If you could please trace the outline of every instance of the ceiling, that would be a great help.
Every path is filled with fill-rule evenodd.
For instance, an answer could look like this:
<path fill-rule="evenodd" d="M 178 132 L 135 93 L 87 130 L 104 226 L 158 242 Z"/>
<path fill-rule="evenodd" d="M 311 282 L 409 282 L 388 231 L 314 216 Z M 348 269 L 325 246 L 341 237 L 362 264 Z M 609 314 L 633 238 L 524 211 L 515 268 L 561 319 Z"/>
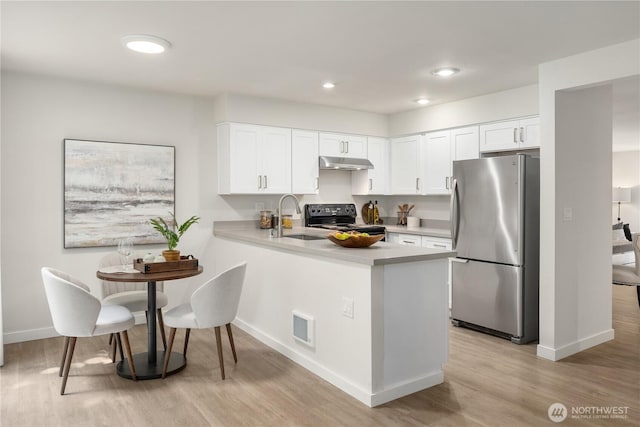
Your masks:
<path fill-rule="evenodd" d="M 420 108 L 413 100 L 425 95 L 433 105 L 537 83 L 537 64 L 640 37 L 640 1 L 612 1 L 424 2 L 359 2 L 249 2 L 127 1 L 17 2 L 1 1 L 1 68 L 172 92 L 208 96 L 233 93 L 303 102 L 385 114 Z M 162 56 L 146 56 L 125 50 L 119 39 L 127 34 L 153 34 L 169 40 L 173 47 Z M 444 80 L 430 74 L 431 69 L 452 65 L 462 70 L 458 75 Z M 325 90 L 320 85 L 328 79 L 337 83 L 333 90 Z"/>

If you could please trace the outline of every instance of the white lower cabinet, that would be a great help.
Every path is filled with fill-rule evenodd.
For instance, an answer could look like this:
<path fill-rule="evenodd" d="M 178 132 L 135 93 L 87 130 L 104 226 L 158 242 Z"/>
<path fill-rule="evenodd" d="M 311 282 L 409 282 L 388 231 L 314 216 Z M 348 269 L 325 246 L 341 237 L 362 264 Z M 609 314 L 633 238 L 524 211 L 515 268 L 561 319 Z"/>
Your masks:
<path fill-rule="evenodd" d="M 452 242 L 450 238 L 427 236 L 417 234 L 389 232 L 387 234 L 386 241 L 390 243 L 394 243 L 419 247 L 447 250 L 452 250 Z"/>
<path fill-rule="evenodd" d="M 388 232 L 385 240 L 390 243 L 427 248 L 446 250 L 452 250 L 452 240 L 449 238 L 426 236 L 422 236 L 413 234 Z M 447 282 L 448 286 L 449 300 L 449 311 L 451 308 L 451 298 L 452 294 L 451 287 L 451 261 L 449 261 Z"/>
<path fill-rule="evenodd" d="M 443 238 L 427 236 L 422 236 L 421 246 L 426 248 L 441 249 L 452 250 L 452 242 L 450 238 Z"/>
<path fill-rule="evenodd" d="M 398 243 L 402 245 L 421 247 L 422 243 L 421 236 L 417 235 L 410 234 L 406 234 L 398 233 Z"/>

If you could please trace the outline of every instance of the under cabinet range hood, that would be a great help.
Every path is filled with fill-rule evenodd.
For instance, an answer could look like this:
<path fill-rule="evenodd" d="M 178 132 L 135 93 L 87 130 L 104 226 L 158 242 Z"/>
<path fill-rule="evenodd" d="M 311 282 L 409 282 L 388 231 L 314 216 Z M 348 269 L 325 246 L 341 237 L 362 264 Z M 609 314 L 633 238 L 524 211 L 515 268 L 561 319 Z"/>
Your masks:
<path fill-rule="evenodd" d="M 358 170 L 373 169 L 374 167 L 372 163 L 368 159 L 356 158 L 337 157 L 327 156 L 319 156 L 319 165 L 320 169 L 324 169 L 347 170 Z"/>

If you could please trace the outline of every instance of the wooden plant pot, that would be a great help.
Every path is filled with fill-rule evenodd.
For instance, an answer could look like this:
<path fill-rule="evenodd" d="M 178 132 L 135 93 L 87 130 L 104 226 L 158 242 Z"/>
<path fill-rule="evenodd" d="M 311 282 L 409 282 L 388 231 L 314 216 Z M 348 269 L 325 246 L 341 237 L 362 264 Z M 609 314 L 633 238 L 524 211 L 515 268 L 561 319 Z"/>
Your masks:
<path fill-rule="evenodd" d="M 163 250 L 162 254 L 166 261 L 179 261 L 180 259 L 180 251 L 178 250 Z"/>

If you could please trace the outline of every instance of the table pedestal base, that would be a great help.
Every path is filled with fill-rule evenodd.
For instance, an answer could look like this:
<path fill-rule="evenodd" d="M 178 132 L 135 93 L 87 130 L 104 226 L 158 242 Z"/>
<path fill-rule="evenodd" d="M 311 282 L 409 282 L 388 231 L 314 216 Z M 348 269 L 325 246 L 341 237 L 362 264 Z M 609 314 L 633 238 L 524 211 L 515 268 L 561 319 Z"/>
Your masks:
<path fill-rule="evenodd" d="M 146 352 L 133 355 L 133 359 L 136 372 L 136 376 L 138 380 L 144 380 L 161 378 L 165 352 L 163 351 L 156 351 L 156 358 L 157 362 L 154 364 L 149 364 L 148 359 L 148 353 Z M 167 371 L 167 376 L 177 373 L 186 367 L 186 360 L 181 353 L 172 352 Z M 118 375 L 128 379 L 132 379 L 130 368 L 128 360 L 119 361 L 116 367 Z"/>

